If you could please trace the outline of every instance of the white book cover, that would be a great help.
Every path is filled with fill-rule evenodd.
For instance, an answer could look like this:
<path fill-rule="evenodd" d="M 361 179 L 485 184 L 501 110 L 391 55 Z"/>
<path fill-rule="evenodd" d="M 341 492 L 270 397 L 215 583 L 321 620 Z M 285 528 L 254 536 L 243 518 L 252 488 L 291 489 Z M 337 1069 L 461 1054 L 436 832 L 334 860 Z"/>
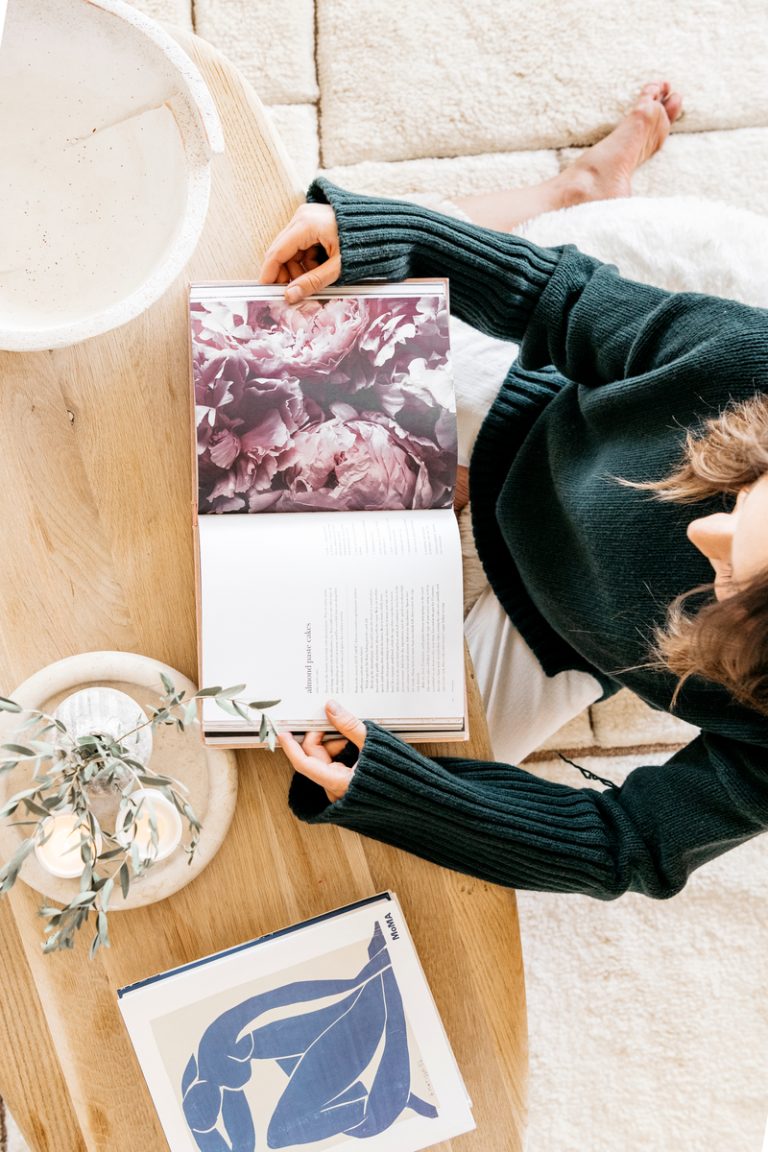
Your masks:
<path fill-rule="evenodd" d="M 119 1005 L 172 1152 L 256 1152 L 261 1149 L 385 1152 L 416 1152 L 474 1128 L 470 1102 L 396 897 L 387 892 L 118 990 Z"/>

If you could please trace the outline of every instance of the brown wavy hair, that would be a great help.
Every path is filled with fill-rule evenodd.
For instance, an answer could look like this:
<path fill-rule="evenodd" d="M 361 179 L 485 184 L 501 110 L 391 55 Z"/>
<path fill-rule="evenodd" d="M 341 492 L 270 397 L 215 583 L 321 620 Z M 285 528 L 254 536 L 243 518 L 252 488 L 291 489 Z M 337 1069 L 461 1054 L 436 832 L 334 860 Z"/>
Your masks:
<path fill-rule="evenodd" d="M 666 621 L 653 634 L 650 667 L 666 668 L 679 678 L 672 701 L 673 707 L 684 682 L 694 674 L 723 685 L 738 702 L 768 716 L 768 568 L 726 599 L 708 603 L 692 614 L 685 609 L 690 597 L 714 591 L 714 583 L 701 585 L 675 598 L 668 608 Z M 768 395 L 757 394 L 746 401 L 731 404 L 716 417 L 708 419 L 698 431 L 688 430 L 680 465 L 662 480 L 638 483 L 616 477 L 618 482 L 630 487 L 648 490 L 661 500 L 690 504 L 721 494 L 734 494 L 768 472 Z"/>

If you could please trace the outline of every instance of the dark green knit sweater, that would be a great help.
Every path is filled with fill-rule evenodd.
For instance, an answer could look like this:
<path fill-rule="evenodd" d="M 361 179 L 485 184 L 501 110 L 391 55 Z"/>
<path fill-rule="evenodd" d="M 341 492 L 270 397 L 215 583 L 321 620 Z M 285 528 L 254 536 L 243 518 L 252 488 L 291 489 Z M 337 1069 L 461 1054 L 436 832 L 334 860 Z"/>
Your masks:
<path fill-rule="evenodd" d="M 339 224 L 343 283 L 364 279 L 449 276 L 453 313 L 491 335 L 521 343 L 520 354 L 483 426 L 471 461 L 470 486 L 477 546 L 494 591 L 550 676 L 564 669 L 583 669 L 598 677 L 608 695 L 624 684 L 654 706 L 668 711 L 675 683 L 671 674 L 633 667 L 648 660 L 648 637 L 674 595 L 713 580 L 710 565 L 684 536 L 688 521 L 724 507 L 720 499 L 689 506 L 670 505 L 618 484 L 614 478 L 659 479 L 678 461 L 685 431 L 720 411 L 726 403 L 768 389 L 768 312 L 722 299 L 689 293 L 673 294 L 620 278 L 616 270 L 568 246 L 544 250 L 512 235 L 484 230 L 405 203 L 355 196 L 318 179 L 309 198 L 331 202 Z M 297 775 L 291 786 L 290 805 L 302 820 L 340 824 L 463 872 L 514 887 L 585 893 L 609 900 L 630 889 L 663 899 L 678 892 L 693 869 L 768 828 L 768 719 L 739 705 L 719 685 L 693 678 L 680 695 L 674 713 L 701 728 L 701 734 L 663 765 L 637 767 L 622 786 L 599 791 L 550 783 L 510 765 L 457 759 L 430 760 L 372 723 L 346 797 L 329 805 L 321 788 Z"/>

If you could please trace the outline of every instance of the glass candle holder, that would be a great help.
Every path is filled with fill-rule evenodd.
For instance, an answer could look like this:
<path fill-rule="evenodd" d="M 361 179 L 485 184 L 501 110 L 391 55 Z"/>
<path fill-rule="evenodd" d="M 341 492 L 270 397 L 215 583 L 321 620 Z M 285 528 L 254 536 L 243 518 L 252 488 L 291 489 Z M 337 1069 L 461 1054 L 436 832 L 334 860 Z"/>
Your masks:
<path fill-rule="evenodd" d="M 137 803 L 142 802 L 137 821 L 137 827 L 134 840 L 143 856 L 150 856 L 152 851 L 152 839 L 149 814 L 153 813 L 157 828 L 157 853 L 153 858 L 153 862 L 159 862 L 170 856 L 180 842 L 182 835 L 182 823 L 180 815 L 174 804 L 155 788 L 141 788 L 131 793 L 129 797 Z M 117 841 L 124 845 L 130 842 L 126 833 L 116 833 Z"/>
<path fill-rule="evenodd" d="M 34 848 L 35 855 L 41 866 L 53 876 L 70 879 L 82 875 L 85 866 L 81 854 L 80 820 L 76 813 L 68 811 L 53 814 L 42 821 L 40 827 L 40 837 Z M 98 832 L 95 841 L 96 854 L 100 853 L 102 846 L 102 837 Z"/>

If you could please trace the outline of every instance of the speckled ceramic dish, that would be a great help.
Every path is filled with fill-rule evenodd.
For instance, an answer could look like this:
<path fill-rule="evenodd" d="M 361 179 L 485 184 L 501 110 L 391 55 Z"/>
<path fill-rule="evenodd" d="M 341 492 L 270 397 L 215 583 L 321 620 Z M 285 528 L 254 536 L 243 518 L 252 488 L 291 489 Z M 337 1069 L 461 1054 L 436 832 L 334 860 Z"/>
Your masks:
<path fill-rule="evenodd" d="M 9 0 L 0 53 L 0 201 L 0 348 L 11 350 L 49 349 L 71 344 L 126 323 L 155 302 L 183 268 L 198 242 L 208 207 L 212 155 L 224 147 L 216 108 L 198 70 L 174 40 L 160 26 L 120 0 Z"/>

